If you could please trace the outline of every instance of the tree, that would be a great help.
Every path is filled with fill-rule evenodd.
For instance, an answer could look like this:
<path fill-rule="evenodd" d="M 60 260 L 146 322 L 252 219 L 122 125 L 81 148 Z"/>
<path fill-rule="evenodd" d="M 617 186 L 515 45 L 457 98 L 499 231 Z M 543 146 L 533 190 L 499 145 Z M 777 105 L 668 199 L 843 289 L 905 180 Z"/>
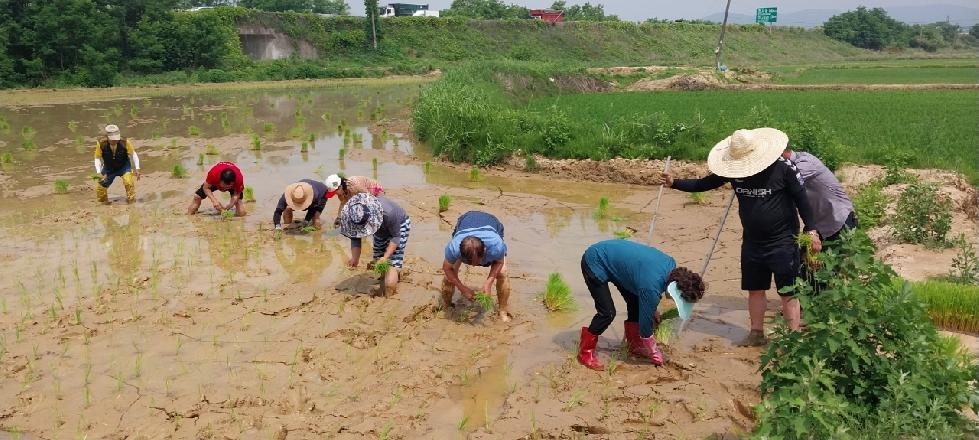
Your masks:
<path fill-rule="evenodd" d="M 907 25 L 889 17 L 884 9 L 876 8 L 869 10 L 861 6 L 856 10 L 832 16 L 823 24 L 824 34 L 831 38 L 846 42 L 858 47 L 875 50 L 879 50 L 893 46 L 903 47 L 907 45 Z"/>
<path fill-rule="evenodd" d="M 567 21 L 619 21 L 618 17 L 614 15 L 606 15 L 604 11 L 604 5 L 598 4 L 593 6 L 588 1 L 581 5 L 573 5 L 569 7 L 566 5 L 566 1 L 556 1 L 552 4 L 551 9 L 564 11 L 564 19 Z"/>
<path fill-rule="evenodd" d="M 969 28 L 969 35 L 970 35 L 975 38 L 979 39 L 979 23 L 978 23 Z"/>
<path fill-rule="evenodd" d="M 381 36 L 381 31 L 379 17 L 379 9 L 377 0 L 365 0 L 364 2 L 366 17 L 366 26 L 365 33 L 367 36 L 368 42 L 368 46 L 376 50 Z"/>
<path fill-rule="evenodd" d="M 349 15 L 350 11 L 349 6 L 344 0 L 312 0 L 312 12 L 319 14 Z"/>
<path fill-rule="evenodd" d="M 467 17 L 477 19 L 524 19 L 529 17 L 529 10 L 522 6 L 512 4 L 508 6 L 499 0 L 454 0 L 449 8 L 443 11 L 442 15 L 447 16 L 456 16 Z"/>

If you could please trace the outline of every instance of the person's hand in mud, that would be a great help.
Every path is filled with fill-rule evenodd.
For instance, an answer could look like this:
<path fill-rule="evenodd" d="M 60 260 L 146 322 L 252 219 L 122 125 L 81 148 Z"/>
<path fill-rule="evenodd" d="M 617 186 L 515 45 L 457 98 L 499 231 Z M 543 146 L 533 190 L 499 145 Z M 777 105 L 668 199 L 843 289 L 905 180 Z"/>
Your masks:
<path fill-rule="evenodd" d="M 376 260 L 372 260 L 367 263 L 366 267 L 368 270 L 372 270 L 374 269 L 378 262 L 378 260 L 374 259 Z"/>
<path fill-rule="evenodd" d="M 463 285 L 458 288 L 460 292 L 463 297 L 470 301 L 474 301 L 475 299 L 475 291 L 467 286 Z"/>
<path fill-rule="evenodd" d="M 220 212 L 219 213 L 225 210 L 223 206 L 219 202 L 215 200 L 216 201 L 212 201 L 212 205 L 216 211 Z"/>
<path fill-rule="evenodd" d="M 353 268 L 354 268 L 358 267 L 359 263 L 359 259 L 357 259 L 351 258 L 347 263 L 348 267 Z"/>
<path fill-rule="evenodd" d="M 133 172 L 135 177 L 137 181 L 139 181 L 141 177 L 141 173 L 138 169 Z"/>
<path fill-rule="evenodd" d="M 488 294 L 492 292 L 492 288 L 494 281 L 495 283 L 495 278 L 489 278 L 484 284 L 482 288 L 482 292 L 486 294 Z"/>

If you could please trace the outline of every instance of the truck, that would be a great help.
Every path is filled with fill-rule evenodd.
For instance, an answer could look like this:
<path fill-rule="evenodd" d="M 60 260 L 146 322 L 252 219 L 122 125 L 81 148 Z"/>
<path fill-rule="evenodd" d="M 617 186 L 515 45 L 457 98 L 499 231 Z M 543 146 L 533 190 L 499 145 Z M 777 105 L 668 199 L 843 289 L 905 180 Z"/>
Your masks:
<path fill-rule="evenodd" d="M 386 6 L 379 7 L 379 16 L 382 17 L 407 16 L 439 17 L 439 10 L 429 10 L 429 5 L 427 4 L 422 5 L 401 3 L 391 3 Z"/>

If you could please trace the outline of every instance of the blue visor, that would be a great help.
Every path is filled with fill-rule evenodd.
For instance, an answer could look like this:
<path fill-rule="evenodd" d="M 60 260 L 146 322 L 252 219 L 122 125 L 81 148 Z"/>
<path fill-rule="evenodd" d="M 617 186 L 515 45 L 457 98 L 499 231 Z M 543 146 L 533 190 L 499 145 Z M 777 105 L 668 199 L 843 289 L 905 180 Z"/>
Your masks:
<path fill-rule="evenodd" d="M 676 305 L 679 316 L 684 322 L 689 319 L 692 312 L 692 304 L 683 299 L 681 293 L 683 292 L 677 287 L 677 283 L 674 281 L 667 286 L 667 292 L 674 301 Z"/>

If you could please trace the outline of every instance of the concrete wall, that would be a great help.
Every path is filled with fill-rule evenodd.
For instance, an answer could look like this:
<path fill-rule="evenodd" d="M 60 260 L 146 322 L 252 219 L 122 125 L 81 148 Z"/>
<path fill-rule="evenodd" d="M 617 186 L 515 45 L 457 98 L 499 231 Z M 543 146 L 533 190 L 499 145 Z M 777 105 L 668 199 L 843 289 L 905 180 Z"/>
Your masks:
<path fill-rule="evenodd" d="M 296 40 L 278 31 L 260 26 L 240 26 L 238 30 L 243 52 L 252 59 L 264 60 L 288 58 L 295 55 L 301 58 L 312 59 L 319 57 L 318 51 L 308 42 L 301 40 Z"/>

